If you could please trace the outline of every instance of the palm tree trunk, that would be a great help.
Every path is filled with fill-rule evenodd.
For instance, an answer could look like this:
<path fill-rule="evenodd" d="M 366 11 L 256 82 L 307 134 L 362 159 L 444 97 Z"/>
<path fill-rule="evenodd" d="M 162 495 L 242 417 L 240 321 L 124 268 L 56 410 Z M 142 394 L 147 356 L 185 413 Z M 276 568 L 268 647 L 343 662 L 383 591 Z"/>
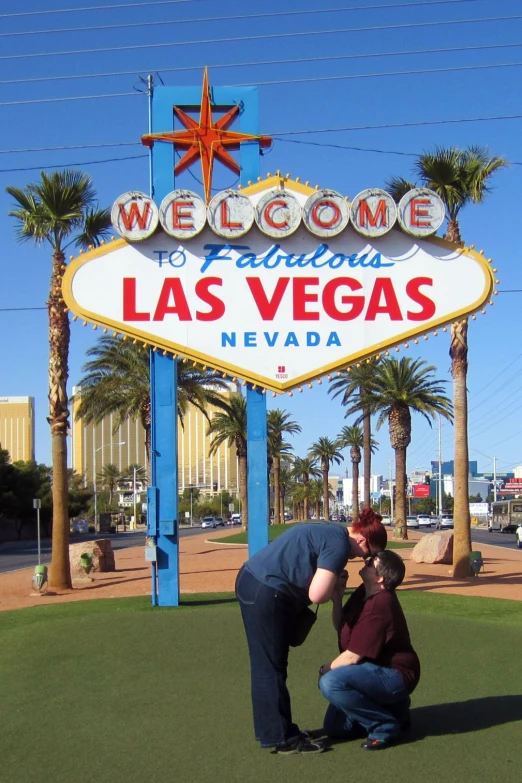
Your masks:
<path fill-rule="evenodd" d="M 239 491 L 241 503 L 242 524 L 245 529 L 248 528 L 248 508 L 247 485 L 247 454 L 239 451 L 237 452 L 239 467 Z"/>
<path fill-rule="evenodd" d="M 67 463 L 68 402 L 66 389 L 68 377 L 68 359 L 70 336 L 70 325 L 61 293 L 61 268 L 65 261 L 63 253 L 57 251 L 53 257 L 53 262 L 48 303 L 49 337 L 49 421 L 51 430 L 53 475 L 52 484 L 53 517 L 52 536 L 52 556 L 49 580 L 49 587 L 55 590 L 64 590 L 72 587 L 69 556 L 68 484 Z"/>
<path fill-rule="evenodd" d="M 279 495 L 280 499 L 280 518 L 279 522 L 282 524 L 286 524 L 286 520 L 284 515 L 286 495 L 286 490 L 284 485 L 280 485 L 280 491 Z"/>
<path fill-rule="evenodd" d="M 459 245 L 463 245 L 462 239 L 461 239 L 459 223 L 457 219 L 450 217 L 448 220 L 447 231 L 444 238 L 449 241 Z"/>
<path fill-rule="evenodd" d="M 281 516 L 280 505 L 280 457 L 275 455 L 273 456 L 273 475 L 274 497 L 274 523 L 279 525 Z"/>
<path fill-rule="evenodd" d="M 321 503 L 320 499 L 317 499 L 316 502 L 315 507 L 315 511 L 316 519 L 319 520 L 321 516 Z"/>
<path fill-rule="evenodd" d="M 406 448 L 395 448 L 396 491 L 396 508 L 395 512 L 396 526 L 402 526 L 402 539 L 408 540 L 407 523 L 406 496 Z"/>
<path fill-rule="evenodd" d="M 359 516 L 359 466 L 358 462 L 352 462 L 352 518 L 354 522 Z M 363 453 L 366 454 L 366 449 Z"/>
<path fill-rule="evenodd" d="M 140 420 L 145 432 L 145 444 L 147 460 L 147 464 L 151 465 L 150 464 L 151 433 L 151 421 L 150 398 L 145 405 L 144 403 L 140 408 Z"/>
<path fill-rule="evenodd" d="M 306 495 L 302 503 L 303 507 L 303 519 L 308 519 L 310 515 L 309 512 L 308 498 Z M 309 478 L 307 474 L 303 473 L 303 485 L 306 490 L 308 483 Z"/>
<path fill-rule="evenodd" d="M 327 521 L 329 518 L 329 486 L 328 482 L 329 464 L 326 460 L 323 460 L 321 466 L 322 470 L 323 486 L 324 508 L 324 517 Z"/>
<path fill-rule="evenodd" d="M 364 411 L 363 418 L 363 459 L 364 481 L 363 502 L 364 506 L 371 507 L 371 421 L 370 414 Z"/>
<path fill-rule="evenodd" d="M 471 548 L 468 477 L 469 478 L 468 432 L 467 421 L 468 416 L 466 383 L 468 362 L 467 361 L 468 348 L 467 339 L 468 321 L 465 319 L 452 325 L 451 330 L 451 339 L 450 354 L 452 361 L 454 420 L 454 538 L 453 557 L 454 577 L 463 578 L 470 576 L 469 561 Z"/>

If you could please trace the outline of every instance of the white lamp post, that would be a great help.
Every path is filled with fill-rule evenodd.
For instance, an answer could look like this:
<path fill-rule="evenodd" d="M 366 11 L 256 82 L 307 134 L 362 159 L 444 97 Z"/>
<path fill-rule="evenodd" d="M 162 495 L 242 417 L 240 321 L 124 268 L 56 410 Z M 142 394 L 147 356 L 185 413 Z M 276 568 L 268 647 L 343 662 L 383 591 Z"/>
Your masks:
<path fill-rule="evenodd" d="M 125 445 L 126 441 L 121 441 L 121 442 L 105 444 L 93 450 L 93 469 L 94 475 L 93 479 L 94 497 L 94 512 L 95 532 L 97 532 L 98 523 L 97 512 L 97 486 L 96 482 L 97 478 L 96 463 L 96 453 L 101 450 L 109 446 L 118 446 Z"/>

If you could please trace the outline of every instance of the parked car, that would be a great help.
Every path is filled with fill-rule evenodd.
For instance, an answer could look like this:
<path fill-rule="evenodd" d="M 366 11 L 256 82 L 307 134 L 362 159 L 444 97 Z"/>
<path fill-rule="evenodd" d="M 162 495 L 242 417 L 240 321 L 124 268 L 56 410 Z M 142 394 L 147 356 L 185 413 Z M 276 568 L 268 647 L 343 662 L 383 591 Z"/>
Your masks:
<path fill-rule="evenodd" d="M 391 526 L 392 524 L 392 520 L 390 516 L 387 515 L 382 517 L 382 524 L 387 526 Z"/>
<path fill-rule="evenodd" d="M 519 524 L 516 531 L 516 535 L 517 545 L 519 549 L 522 549 L 522 524 Z"/>
<path fill-rule="evenodd" d="M 201 521 L 201 527 L 202 529 L 207 528 L 214 528 L 214 529 L 218 526 L 214 517 L 204 517 Z"/>
<path fill-rule="evenodd" d="M 407 527 L 408 528 L 419 529 L 419 525 L 418 518 L 415 516 L 408 516 L 406 521 Z"/>
<path fill-rule="evenodd" d="M 454 529 L 454 520 L 452 514 L 442 514 L 436 526 L 438 530 L 447 529 Z"/>
<path fill-rule="evenodd" d="M 432 517 L 429 515 L 425 514 L 423 515 L 418 515 L 417 518 L 418 523 L 419 527 L 431 527 L 433 523 Z"/>
<path fill-rule="evenodd" d="M 223 517 L 216 517 L 214 518 L 217 526 L 224 526 L 225 524 Z"/>

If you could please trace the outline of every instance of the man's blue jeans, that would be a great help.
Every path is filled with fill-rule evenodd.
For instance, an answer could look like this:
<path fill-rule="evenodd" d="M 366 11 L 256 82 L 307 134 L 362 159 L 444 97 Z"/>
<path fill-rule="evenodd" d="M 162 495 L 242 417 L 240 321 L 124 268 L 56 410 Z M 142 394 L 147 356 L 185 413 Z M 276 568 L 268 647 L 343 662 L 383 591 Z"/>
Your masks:
<path fill-rule="evenodd" d="M 255 736 L 260 743 L 261 747 L 268 748 L 287 741 L 297 736 L 299 732 L 297 725 L 292 722 L 290 696 L 286 685 L 289 648 L 289 634 L 295 621 L 296 609 L 290 598 L 275 589 L 260 582 L 247 570 L 243 567 L 239 572 L 236 582 L 236 595 L 239 601 L 248 644 L 251 669 L 251 690 Z"/>
<path fill-rule="evenodd" d="M 324 674 L 319 681 L 319 687 L 323 695 L 330 703 L 324 719 L 324 729 L 329 736 L 339 738 L 348 738 L 356 735 L 359 723 L 371 739 L 391 740 L 397 737 L 401 730 L 401 724 L 408 716 L 410 700 L 401 674 L 394 669 L 378 666 L 370 662 L 339 667 Z"/>

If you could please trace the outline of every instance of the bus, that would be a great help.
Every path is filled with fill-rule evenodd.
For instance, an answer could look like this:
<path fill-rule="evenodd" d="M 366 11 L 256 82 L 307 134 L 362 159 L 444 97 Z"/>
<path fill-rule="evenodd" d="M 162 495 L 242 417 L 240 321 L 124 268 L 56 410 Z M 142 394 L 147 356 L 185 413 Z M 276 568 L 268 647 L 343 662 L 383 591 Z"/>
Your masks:
<path fill-rule="evenodd" d="M 489 532 L 495 531 L 509 533 L 514 533 L 518 525 L 522 523 L 522 499 L 516 500 L 505 500 L 500 502 L 492 503 L 492 512 L 491 517 L 488 523 L 488 528 Z"/>

